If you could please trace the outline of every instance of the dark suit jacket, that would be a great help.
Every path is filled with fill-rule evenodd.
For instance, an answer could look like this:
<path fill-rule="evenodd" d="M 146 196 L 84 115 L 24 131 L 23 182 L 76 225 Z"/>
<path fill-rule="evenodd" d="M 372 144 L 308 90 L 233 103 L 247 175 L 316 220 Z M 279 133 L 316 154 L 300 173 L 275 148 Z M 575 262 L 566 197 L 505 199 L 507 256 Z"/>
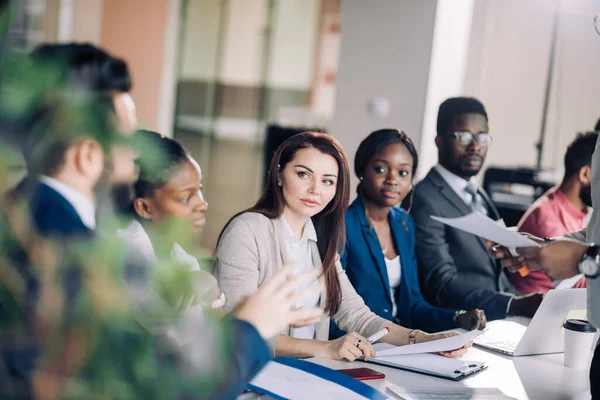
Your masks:
<path fill-rule="evenodd" d="M 392 208 L 388 218 L 395 243 L 400 255 L 401 265 L 401 279 L 399 288 L 396 292 L 397 315 L 392 314 L 393 306 L 385 261 L 381 246 L 374 229 L 370 228 L 365 212 L 364 204 L 359 196 L 350 206 L 345 217 L 347 235 L 345 248 L 340 260 L 350 281 L 371 311 L 384 318 L 395 322 L 407 328 L 420 329 L 429 332 L 435 332 L 454 328 L 453 317 L 456 310 L 444 309 L 432 306 L 422 296 L 418 280 L 415 250 L 414 223 L 411 216 L 407 216 L 406 211 L 398 208 Z M 332 326 L 330 338 L 338 337 L 345 333 Z M 402 224 L 406 216 L 407 232 Z"/>
<path fill-rule="evenodd" d="M 431 302 L 445 307 L 469 310 L 475 308 L 484 309 L 488 320 L 505 318 L 507 314 L 507 306 L 510 299 L 516 291 L 511 285 L 501 265 L 490 257 L 484 240 L 473 235 L 447 226 L 432 219 L 431 215 L 451 218 L 463 216 L 470 213 L 471 209 L 453 190 L 436 170 L 432 169 L 423 181 L 416 185 L 411 213 L 416 224 L 416 250 L 421 286 L 427 299 Z M 486 204 L 491 219 L 499 219 L 499 214 L 488 196 L 480 188 L 480 193 Z"/>

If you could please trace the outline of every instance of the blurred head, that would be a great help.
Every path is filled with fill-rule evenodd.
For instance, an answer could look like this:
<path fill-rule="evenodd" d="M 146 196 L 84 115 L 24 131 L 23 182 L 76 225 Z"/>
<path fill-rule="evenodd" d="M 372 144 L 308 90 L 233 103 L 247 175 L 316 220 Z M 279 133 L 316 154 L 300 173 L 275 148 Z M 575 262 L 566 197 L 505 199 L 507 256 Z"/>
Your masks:
<path fill-rule="evenodd" d="M 141 154 L 137 161 L 139 168 L 139 177 L 134 186 L 135 197 L 134 202 L 134 208 L 139 217 L 155 224 L 159 224 L 166 220 L 173 218 L 191 223 L 193 233 L 200 233 L 206 221 L 206 212 L 209 204 L 204 200 L 202 192 L 202 175 L 199 165 L 185 150 L 179 142 L 150 131 L 137 131 L 135 140 L 142 144 Z"/>
<path fill-rule="evenodd" d="M 27 166 L 31 176 L 44 175 L 62 180 L 93 198 L 94 190 L 103 176 L 106 165 L 110 164 L 110 154 L 115 146 L 123 145 L 126 138 L 119 133 L 111 98 L 105 95 L 92 95 L 88 94 L 76 95 L 69 93 L 54 93 L 52 97 L 40 104 L 29 122 L 26 142 L 23 148 Z"/>
<path fill-rule="evenodd" d="M 345 239 L 344 218 L 349 202 L 349 168 L 346 155 L 340 143 L 333 137 L 323 133 L 311 132 L 303 132 L 288 139 L 278 148 L 273 157 L 268 173 L 267 183 L 262 195 L 254 207 L 241 212 L 258 212 L 272 219 L 280 218 L 286 209 L 298 216 L 312 219 L 317 234 L 319 254 L 322 260 L 327 294 L 327 303 L 324 309 L 331 314 L 335 314 L 339 308 L 341 297 L 340 284 L 335 265 L 338 249 L 344 247 Z"/>
<path fill-rule="evenodd" d="M 489 133 L 487 113 L 482 103 L 475 98 L 461 97 L 447 99 L 441 104 L 438 111 L 436 145 L 438 149 L 438 156 L 440 164 L 454 174 L 463 178 L 468 179 L 479 172 L 484 162 L 491 139 Z"/>
<path fill-rule="evenodd" d="M 392 207 L 401 203 L 412 187 L 412 179 L 418 165 L 418 154 L 412 141 L 404 132 L 394 129 L 384 129 L 373 132 L 361 142 L 356 153 L 354 166 L 355 174 L 361 180 L 356 191 L 367 201 L 381 207 Z"/>
<path fill-rule="evenodd" d="M 47 91 L 61 90 L 70 91 L 77 94 L 85 93 L 106 95 L 111 97 L 121 133 L 126 136 L 131 135 L 137 123 L 134 103 L 129 93 L 132 85 L 131 78 L 127 65 L 123 60 L 112 56 L 103 50 L 90 44 L 66 43 L 68 44 L 46 44 L 40 46 L 32 52 L 31 58 L 38 68 L 52 68 L 58 71 L 57 82 Z M 135 154 L 126 146 L 118 144 L 111 147 L 110 154 L 107 160 L 105 175 L 111 184 L 133 183 L 136 179 Z"/>
<path fill-rule="evenodd" d="M 592 176 L 591 162 L 598 137 L 598 132 L 587 132 L 585 133 L 579 133 L 574 140 L 568 147 L 565 154 L 564 161 L 565 169 L 564 182 L 570 181 L 579 185 L 579 196 L 583 203 L 592 208 L 591 182 Z"/>

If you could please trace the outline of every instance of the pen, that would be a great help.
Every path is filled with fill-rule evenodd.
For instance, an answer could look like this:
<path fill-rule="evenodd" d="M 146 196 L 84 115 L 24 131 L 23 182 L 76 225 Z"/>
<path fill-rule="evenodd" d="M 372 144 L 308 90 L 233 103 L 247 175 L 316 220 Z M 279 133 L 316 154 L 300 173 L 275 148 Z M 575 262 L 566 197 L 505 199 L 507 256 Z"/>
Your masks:
<path fill-rule="evenodd" d="M 370 343 L 373 343 L 377 341 L 389 333 L 389 329 L 390 328 L 386 327 L 384 328 L 372 335 L 367 338 L 367 341 L 368 339 Z"/>
<path fill-rule="evenodd" d="M 529 271 L 528 267 L 525 265 L 518 270 L 519 275 L 522 277 L 524 277 L 528 275 Z M 513 257 L 517 257 L 518 255 L 518 254 L 515 248 L 509 248 L 510 255 L 511 254 Z"/>

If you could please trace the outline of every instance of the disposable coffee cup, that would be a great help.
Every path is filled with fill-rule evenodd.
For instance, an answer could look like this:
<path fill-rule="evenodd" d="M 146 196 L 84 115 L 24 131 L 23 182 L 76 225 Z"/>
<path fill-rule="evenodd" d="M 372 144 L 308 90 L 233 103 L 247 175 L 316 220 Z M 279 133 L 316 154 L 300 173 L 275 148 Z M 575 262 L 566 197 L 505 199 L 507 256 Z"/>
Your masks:
<path fill-rule="evenodd" d="M 583 369 L 587 367 L 593 350 L 593 345 L 597 330 L 592 324 L 585 320 L 577 319 L 567 319 L 563 325 L 564 331 L 564 365 L 567 367 Z"/>

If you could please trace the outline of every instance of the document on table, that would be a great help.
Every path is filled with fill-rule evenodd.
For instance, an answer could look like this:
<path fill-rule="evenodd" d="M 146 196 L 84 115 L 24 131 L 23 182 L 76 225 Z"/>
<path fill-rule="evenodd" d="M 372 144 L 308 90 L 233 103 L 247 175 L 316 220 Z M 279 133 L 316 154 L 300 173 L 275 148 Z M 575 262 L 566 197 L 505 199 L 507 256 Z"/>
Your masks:
<path fill-rule="evenodd" d="M 500 389 L 494 388 L 438 388 L 416 389 L 410 389 L 392 385 L 387 385 L 386 390 L 397 398 L 404 400 L 514 400 L 514 398 L 505 395 Z"/>
<path fill-rule="evenodd" d="M 440 355 L 428 353 L 422 354 L 397 355 L 387 356 L 379 356 L 369 359 L 368 363 L 372 363 L 391 367 L 453 380 L 462 380 L 486 369 L 485 363 L 446 357 Z"/>
<path fill-rule="evenodd" d="M 503 225 L 498 224 L 497 222 L 480 213 L 472 213 L 465 216 L 457 218 L 446 218 L 431 216 L 431 218 L 444 224 L 494 242 L 509 248 L 528 247 L 539 247 L 540 245 L 534 241 L 514 231 L 509 230 Z"/>
<path fill-rule="evenodd" d="M 411 354 L 432 353 L 455 350 L 460 348 L 472 341 L 478 336 L 482 334 L 482 331 L 474 330 L 459 335 L 436 340 L 428 342 L 414 344 L 412 345 L 396 346 L 388 344 L 380 343 L 374 345 L 376 352 L 376 357 L 384 356 L 401 355 Z"/>
<path fill-rule="evenodd" d="M 250 382 L 249 388 L 255 391 L 269 395 L 277 399 L 311 400 L 318 399 L 326 399 L 335 400 L 339 399 L 358 400 L 386 400 L 388 396 L 368 385 L 351 377 L 326 367 L 307 361 L 282 357 L 269 362 Z"/>

